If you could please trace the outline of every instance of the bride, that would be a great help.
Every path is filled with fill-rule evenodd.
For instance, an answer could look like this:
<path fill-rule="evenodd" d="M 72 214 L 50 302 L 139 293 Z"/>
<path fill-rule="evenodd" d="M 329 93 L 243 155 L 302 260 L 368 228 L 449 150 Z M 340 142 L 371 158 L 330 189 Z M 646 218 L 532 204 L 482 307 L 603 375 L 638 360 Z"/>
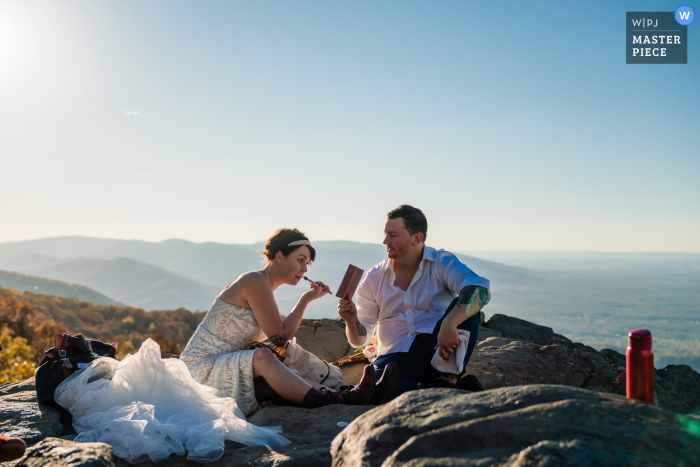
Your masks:
<path fill-rule="evenodd" d="M 155 462 L 187 452 L 190 460 L 209 463 L 223 456 L 225 439 L 248 445 L 280 445 L 289 443 L 277 427 L 258 427 L 246 422 L 245 417 L 260 409 L 255 389 L 262 378 L 275 393 L 293 403 L 309 408 L 333 404 L 366 404 L 373 396 L 376 380 L 373 367 L 367 364 L 361 382 L 350 391 L 337 392 L 303 379 L 285 366 L 266 348 L 246 350 L 251 343 L 269 338 L 275 345 L 282 346 L 297 331 L 307 304 L 327 294 L 322 283 L 312 285 L 285 319 L 281 319 L 272 291 L 283 284 L 297 285 L 316 255 L 306 235 L 295 229 L 279 229 L 266 243 L 263 254 L 266 264 L 262 270 L 244 273 L 231 283 L 217 298 L 178 359 L 161 359 L 159 346 L 149 338 L 144 342 L 138 352 L 119 361 L 107 358 L 98 359 L 60 384 L 55 393 L 55 401 L 71 412 L 78 442 L 104 442 L 111 445 L 116 456 L 135 463 L 150 459 Z"/>
<path fill-rule="evenodd" d="M 272 292 L 283 284 L 297 285 L 307 271 L 307 267 L 315 260 L 315 250 L 305 235 L 296 229 L 280 229 L 266 242 L 263 254 L 265 266 L 262 270 L 244 273 L 231 283 L 218 297 L 188 343 L 180 358 L 188 367 L 195 380 L 217 389 L 220 396 L 233 397 L 246 416 L 260 409 L 254 388 L 254 378 L 262 377 L 272 390 L 284 399 L 307 408 L 314 408 L 330 404 L 366 404 L 372 396 L 375 377 L 373 367 L 368 364 L 361 383 L 352 391 L 339 393 L 302 378 L 282 364 L 272 352 L 266 348 L 245 350 L 250 343 L 268 339 L 277 346 L 283 346 L 298 329 L 306 307 L 310 302 L 328 294 L 322 289 L 328 287 L 318 280 L 319 286 L 312 284 L 286 318 L 282 320 Z"/>

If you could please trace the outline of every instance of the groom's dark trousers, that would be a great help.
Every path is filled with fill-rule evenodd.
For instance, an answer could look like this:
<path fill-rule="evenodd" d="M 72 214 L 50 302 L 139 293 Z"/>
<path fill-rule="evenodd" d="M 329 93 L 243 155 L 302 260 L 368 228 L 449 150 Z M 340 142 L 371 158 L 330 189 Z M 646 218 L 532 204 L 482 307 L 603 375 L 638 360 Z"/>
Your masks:
<path fill-rule="evenodd" d="M 437 337 L 443 321 L 456 304 L 459 298 L 455 298 L 451 303 L 443 316 L 436 325 L 432 333 L 425 333 L 417 334 L 408 352 L 397 352 L 380 356 L 373 362 L 377 375 L 377 379 L 380 378 L 387 364 L 394 361 L 399 365 L 401 374 L 401 381 L 399 389 L 399 394 L 412 390 L 434 387 L 436 378 L 441 374 L 432 366 L 431 361 L 436 351 Z M 458 325 L 458 329 L 468 330 L 470 335 L 464 362 L 463 375 L 466 370 L 466 366 L 477 342 L 479 327 L 479 312 Z"/>

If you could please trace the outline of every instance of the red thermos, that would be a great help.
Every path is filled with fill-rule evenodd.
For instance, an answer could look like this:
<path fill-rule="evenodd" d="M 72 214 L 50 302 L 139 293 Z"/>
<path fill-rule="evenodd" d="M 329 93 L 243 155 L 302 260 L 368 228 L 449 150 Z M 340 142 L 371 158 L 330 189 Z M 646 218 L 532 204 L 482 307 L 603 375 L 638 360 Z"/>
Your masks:
<path fill-rule="evenodd" d="M 626 392 L 627 398 L 639 400 L 650 404 L 654 404 L 654 368 L 653 363 L 652 340 L 651 331 L 643 329 L 638 329 L 630 332 L 628 336 L 628 346 L 626 352 Z"/>

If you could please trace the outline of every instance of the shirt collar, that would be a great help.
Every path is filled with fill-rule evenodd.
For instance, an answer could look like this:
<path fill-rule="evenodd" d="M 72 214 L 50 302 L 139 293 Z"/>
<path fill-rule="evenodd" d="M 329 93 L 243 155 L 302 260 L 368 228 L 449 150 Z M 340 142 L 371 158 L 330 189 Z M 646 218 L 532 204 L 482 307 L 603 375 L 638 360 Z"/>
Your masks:
<path fill-rule="evenodd" d="M 424 245 L 423 257 L 419 266 L 419 270 L 423 270 L 423 261 L 426 260 L 434 262 L 435 260 L 435 250 L 427 245 Z M 393 260 L 387 258 L 387 269 L 390 269 L 395 275 L 395 272 L 393 264 Z"/>
<path fill-rule="evenodd" d="M 434 249 L 425 245 L 424 246 L 423 260 L 435 261 L 435 256 Z"/>

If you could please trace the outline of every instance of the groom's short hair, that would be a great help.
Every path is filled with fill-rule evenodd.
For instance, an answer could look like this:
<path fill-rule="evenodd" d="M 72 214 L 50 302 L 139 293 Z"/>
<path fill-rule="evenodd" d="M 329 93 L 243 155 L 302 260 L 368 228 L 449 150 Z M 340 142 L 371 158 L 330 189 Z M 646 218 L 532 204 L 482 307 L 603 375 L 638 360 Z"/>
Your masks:
<path fill-rule="evenodd" d="M 403 218 L 405 226 L 410 235 L 413 235 L 419 232 L 423 234 L 423 243 L 427 237 L 427 230 L 428 226 L 426 217 L 421 210 L 412 206 L 404 204 L 387 213 L 387 219 Z"/>

